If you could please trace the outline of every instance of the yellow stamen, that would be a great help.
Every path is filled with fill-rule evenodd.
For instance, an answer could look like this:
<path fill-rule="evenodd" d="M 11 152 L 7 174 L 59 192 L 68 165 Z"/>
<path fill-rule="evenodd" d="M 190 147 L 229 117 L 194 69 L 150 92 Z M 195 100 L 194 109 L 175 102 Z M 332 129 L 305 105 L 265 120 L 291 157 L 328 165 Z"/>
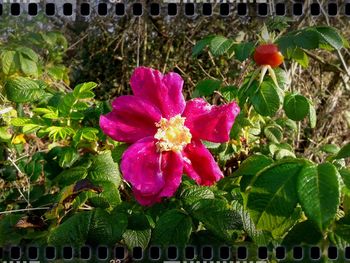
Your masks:
<path fill-rule="evenodd" d="M 192 136 L 189 129 L 184 125 L 185 121 L 185 118 L 180 116 L 181 115 L 177 115 L 169 119 L 162 118 L 156 125 L 158 128 L 157 132 L 154 137 L 159 141 L 156 144 L 158 152 L 167 151 L 171 151 L 178 152 L 182 151 L 187 144 L 191 142 Z"/>

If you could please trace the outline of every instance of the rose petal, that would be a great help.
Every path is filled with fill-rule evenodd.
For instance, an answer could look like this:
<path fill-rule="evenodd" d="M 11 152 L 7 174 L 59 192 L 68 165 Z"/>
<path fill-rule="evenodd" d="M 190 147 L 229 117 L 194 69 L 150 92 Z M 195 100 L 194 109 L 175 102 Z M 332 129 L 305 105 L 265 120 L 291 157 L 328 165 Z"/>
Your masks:
<path fill-rule="evenodd" d="M 161 200 L 161 197 L 168 197 L 172 196 L 178 187 L 181 181 L 181 177 L 183 169 L 182 155 L 171 152 L 165 152 L 161 154 L 156 151 L 155 141 L 153 137 L 147 137 L 133 144 L 124 152 L 121 163 L 121 169 L 124 179 L 132 185 L 135 197 L 140 204 L 145 205 L 150 205 Z"/>
<path fill-rule="evenodd" d="M 183 153 L 184 159 L 184 172 L 197 182 L 198 184 L 203 185 L 211 185 L 222 178 L 223 174 L 208 149 L 206 149 L 204 145 L 199 140 L 195 140 L 188 144 L 185 149 Z"/>
<path fill-rule="evenodd" d="M 159 121 L 161 117 L 160 111 L 151 103 L 139 97 L 133 96 L 122 96 L 117 98 L 112 102 L 113 110 L 109 113 L 100 117 L 100 126 L 104 133 L 117 141 L 132 143 L 137 141 L 142 138 L 155 134 L 157 130 L 155 123 Z"/>
<path fill-rule="evenodd" d="M 147 99 L 150 101 L 160 109 L 163 117 L 168 118 L 168 119 L 178 114 L 182 113 L 185 107 L 185 102 L 184 98 L 182 94 L 183 80 L 179 74 L 175 73 L 168 73 L 167 75 L 163 75 L 162 73 L 157 70 L 145 67 L 138 67 L 134 71 L 130 82 L 134 95 Z"/>
<path fill-rule="evenodd" d="M 193 138 L 201 139 L 209 141 L 218 143 L 227 142 L 229 139 L 229 134 L 235 119 L 240 111 L 239 107 L 236 102 L 232 102 L 221 106 L 217 106 L 208 104 L 205 100 L 198 98 L 187 102 L 183 115 L 186 119 L 185 125 L 190 129 Z"/>

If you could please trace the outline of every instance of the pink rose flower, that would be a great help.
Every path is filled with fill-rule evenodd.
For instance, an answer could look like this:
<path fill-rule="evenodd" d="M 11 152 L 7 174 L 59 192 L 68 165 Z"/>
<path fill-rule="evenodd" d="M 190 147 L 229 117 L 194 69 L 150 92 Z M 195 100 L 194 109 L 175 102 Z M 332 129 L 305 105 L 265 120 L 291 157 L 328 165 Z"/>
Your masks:
<path fill-rule="evenodd" d="M 206 149 L 201 140 L 220 143 L 229 141 L 229 134 L 234 121 L 240 110 L 235 102 L 220 106 L 209 105 L 205 100 L 198 98 L 186 102 L 182 94 L 183 80 L 179 74 L 171 72 L 165 75 L 154 69 L 143 67 L 138 67 L 134 71 L 130 81 L 134 95 L 120 96 L 112 102 L 113 111 L 100 117 L 100 126 L 106 135 L 117 141 L 128 143 L 132 144 L 123 154 L 120 166 L 124 179 L 131 184 L 136 199 L 140 204 L 145 206 L 160 202 L 163 197 L 171 197 L 179 187 L 183 172 L 189 176 L 201 185 L 211 185 L 223 177 L 222 173 L 210 152 Z"/>

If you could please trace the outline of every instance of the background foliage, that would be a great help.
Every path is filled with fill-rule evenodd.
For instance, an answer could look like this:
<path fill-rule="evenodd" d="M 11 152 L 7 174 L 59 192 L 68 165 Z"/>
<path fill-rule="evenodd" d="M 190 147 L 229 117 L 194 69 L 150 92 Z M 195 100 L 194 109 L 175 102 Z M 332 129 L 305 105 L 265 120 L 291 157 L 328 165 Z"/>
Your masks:
<path fill-rule="evenodd" d="M 75 23 L 55 18 L 38 17 L 33 22 L 10 18 L 1 21 L 0 64 L 1 107 L 0 148 L 0 245 L 23 244 L 53 245 L 57 246 L 91 244 L 122 245 L 128 248 L 139 246 L 145 249 L 154 244 L 183 246 L 189 243 L 196 245 L 246 245 L 255 252 L 259 246 L 267 246 L 270 251 L 281 244 L 287 248 L 289 261 L 293 245 L 320 245 L 324 254 L 328 246 L 335 245 L 342 250 L 349 244 L 350 174 L 348 159 L 350 155 L 349 137 L 350 113 L 347 107 L 349 99 L 349 46 L 346 40 L 349 36 L 345 21 L 335 19 L 315 21 L 306 17 L 292 23 L 286 19 L 265 20 L 268 30 L 276 33 L 276 41 L 286 59 L 282 67 L 276 70 L 278 87 L 268 74 L 260 84 L 254 73 L 256 66 L 251 59 L 261 31 L 261 20 L 248 21 L 228 18 L 213 22 L 200 16 L 189 20 L 181 18 L 120 18 L 117 24 L 114 17 L 101 18 L 96 16 L 88 24 L 82 17 Z M 223 144 L 206 143 L 225 173 L 225 178 L 213 187 L 199 187 L 186 177 L 174 197 L 150 208 L 145 208 L 135 203 L 128 184 L 122 180 L 118 166 L 122 153 L 128 146 L 108 139 L 99 129 L 98 122 L 99 116 L 110 111 L 110 98 L 130 93 L 129 78 L 137 64 L 157 68 L 164 72 L 176 71 L 185 79 L 185 94 L 187 98 L 204 97 L 215 105 L 237 100 L 242 110 L 231 131 L 231 141 Z M 343 250 L 337 261 L 343 262 Z M 272 255 L 269 261 L 276 262 Z"/>

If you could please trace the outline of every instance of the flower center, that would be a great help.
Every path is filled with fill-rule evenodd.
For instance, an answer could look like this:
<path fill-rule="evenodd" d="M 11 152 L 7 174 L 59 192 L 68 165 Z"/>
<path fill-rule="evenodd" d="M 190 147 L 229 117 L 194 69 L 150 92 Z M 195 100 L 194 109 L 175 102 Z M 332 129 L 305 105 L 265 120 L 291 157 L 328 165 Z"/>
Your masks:
<path fill-rule="evenodd" d="M 155 123 L 158 128 L 157 132 L 154 137 L 159 141 L 156 144 L 158 152 L 167 151 L 171 151 L 178 152 L 182 151 L 187 144 L 191 142 L 192 136 L 189 129 L 184 126 L 185 118 L 180 116 L 181 115 L 177 115 L 169 119 L 162 118 L 159 122 Z"/>

